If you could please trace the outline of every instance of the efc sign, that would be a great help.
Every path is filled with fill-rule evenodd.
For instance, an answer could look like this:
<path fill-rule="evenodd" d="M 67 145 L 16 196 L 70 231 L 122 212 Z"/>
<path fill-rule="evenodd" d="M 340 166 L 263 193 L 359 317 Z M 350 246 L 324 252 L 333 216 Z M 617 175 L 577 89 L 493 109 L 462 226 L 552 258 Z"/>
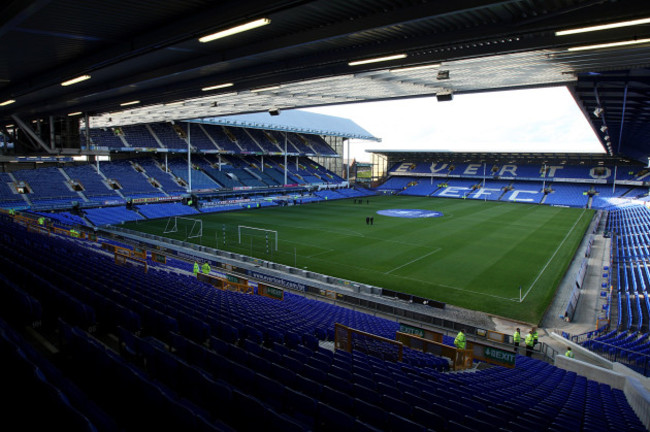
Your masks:
<path fill-rule="evenodd" d="M 484 355 L 486 360 L 490 363 L 497 364 L 505 366 L 514 367 L 516 355 L 512 352 L 510 352 L 496 348 L 486 346 L 484 349 Z"/>

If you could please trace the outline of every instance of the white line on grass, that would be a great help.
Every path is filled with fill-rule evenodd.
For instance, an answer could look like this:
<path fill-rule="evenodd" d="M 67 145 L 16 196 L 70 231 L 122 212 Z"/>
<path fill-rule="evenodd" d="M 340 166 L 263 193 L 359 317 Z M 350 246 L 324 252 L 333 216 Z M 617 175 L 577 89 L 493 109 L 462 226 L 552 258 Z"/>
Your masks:
<path fill-rule="evenodd" d="M 317 256 L 335 251 L 335 249 L 325 248 L 324 248 L 325 250 L 316 253 L 308 256 L 305 258 L 313 258 Z"/>
<path fill-rule="evenodd" d="M 497 295 L 493 294 L 489 294 L 484 292 L 475 291 L 464 288 L 457 287 L 439 283 L 435 283 L 436 286 L 463 292 L 466 293 L 470 293 L 482 296 L 497 298 L 503 300 L 511 301 L 515 302 L 519 302 L 519 298 L 510 298 Z M 413 280 L 411 281 L 429 283 L 430 281 L 418 279 L 410 277 L 404 276 L 396 276 L 402 279 Z"/>
<path fill-rule="evenodd" d="M 549 259 L 546 264 L 541 270 L 538 274 L 536 278 L 521 298 L 520 302 L 523 302 L 536 283 L 549 265 L 564 243 L 573 231 L 579 222 L 582 218 L 586 210 L 583 209 L 583 211 L 580 216 L 573 225 L 560 244 L 559 244 L 554 253 Z"/>
<path fill-rule="evenodd" d="M 386 272 L 384 272 L 384 274 L 388 274 L 394 271 L 411 264 L 427 257 L 443 249 L 439 248 L 436 248 L 436 249 L 430 252 L 429 253 L 419 257 L 404 264 L 390 270 Z"/>

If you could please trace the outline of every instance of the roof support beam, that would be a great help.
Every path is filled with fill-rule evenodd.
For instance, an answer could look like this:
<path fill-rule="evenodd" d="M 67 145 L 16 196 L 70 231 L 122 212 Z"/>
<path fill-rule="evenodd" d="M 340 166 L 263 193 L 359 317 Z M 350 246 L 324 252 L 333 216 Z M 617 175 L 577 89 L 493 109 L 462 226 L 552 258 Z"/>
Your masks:
<path fill-rule="evenodd" d="M 623 100 L 622 115 L 620 127 L 619 132 L 619 138 L 618 142 L 617 153 L 620 154 L 621 148 L 622 139 L 624 127 L 625 117 L 627 99 L 628 87 L 628 83 L 626 83 L 623 96 Z"/>
<path fill-rule="evenodd" d="M 31 1 L 25 0 L 9 1 L 8 4 L 0 10 L 0 36 L 4 36 L 3 35 L 19 26 L 22 22 L 35 13 L 41 10 L 45 6 L 53 0 L 37 0 Z"/>
<path fill-rule="evenodd" d="M 36 134 L 35 134 L 33 130 L 16 115 L 12 113 L 11 117 L 15 122 L 18 127 L 30 138 L 40 146 L 46 153 L 51 154 L 56 153 Z"/>

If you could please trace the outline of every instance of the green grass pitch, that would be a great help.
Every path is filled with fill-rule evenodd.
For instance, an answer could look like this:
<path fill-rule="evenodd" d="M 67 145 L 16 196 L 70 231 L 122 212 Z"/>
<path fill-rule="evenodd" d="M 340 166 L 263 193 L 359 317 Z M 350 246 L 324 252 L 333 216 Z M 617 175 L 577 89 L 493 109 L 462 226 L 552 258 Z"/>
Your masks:
<path fill-rule="evenodd" d="M 534 324 L 539 323 L 561 280 L 593 216 L 592 210 L 484 201 L 398 196 L 369 197 L 370 203 L 355 204 L 352 199 L 329 201 L 286 207 L 276 207 L 189 216 L 203 221 L 203 238 L 191 240 L 201 244 L 384 288 L 415 295 Z M 444 216 L 436 218 L 401 218 L 378 215 L 377 211 L 383 209 L 422 209 L 442 212 Z M 168 218 L 127 224 L 126 228 L 162 235 L 168 222 Z M 274 251 L 274 235 L 255 230 L 243 229 L 240 244 L 237 229 L 239 225 L 274 230 L 278 233 L 278 251 Z M 165 236 L 184 240 L 191 228 L 180 220 L 177 232 Z M 374 216 L 374 225 L 366 225 L 367 216 Z M 523 301 L 519 301 L 521 285 Z"/>

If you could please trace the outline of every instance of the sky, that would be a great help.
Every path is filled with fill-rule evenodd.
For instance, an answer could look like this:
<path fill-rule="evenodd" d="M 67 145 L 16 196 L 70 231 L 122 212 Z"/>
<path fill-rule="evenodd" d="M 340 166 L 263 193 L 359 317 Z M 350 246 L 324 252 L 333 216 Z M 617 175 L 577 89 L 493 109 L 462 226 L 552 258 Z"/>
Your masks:
<path fill-rule="evenodd" d="M 438 102 L 435 97 L 431 97 L 308 108 L 303 110 L 351 119 L 376 137 L 381 138 L 382 142 L 351 140 L 350 158 L 362 162 L 371 162 L 371 156 L 366 149 L 395 150 L 420 150 L 469 152 L 549 152 L 566 153 L 573 152 L 604 153 L 603 148 L 584 115 L 565 86 L 545 88 L 455 95 L 452 101 Z"/>

